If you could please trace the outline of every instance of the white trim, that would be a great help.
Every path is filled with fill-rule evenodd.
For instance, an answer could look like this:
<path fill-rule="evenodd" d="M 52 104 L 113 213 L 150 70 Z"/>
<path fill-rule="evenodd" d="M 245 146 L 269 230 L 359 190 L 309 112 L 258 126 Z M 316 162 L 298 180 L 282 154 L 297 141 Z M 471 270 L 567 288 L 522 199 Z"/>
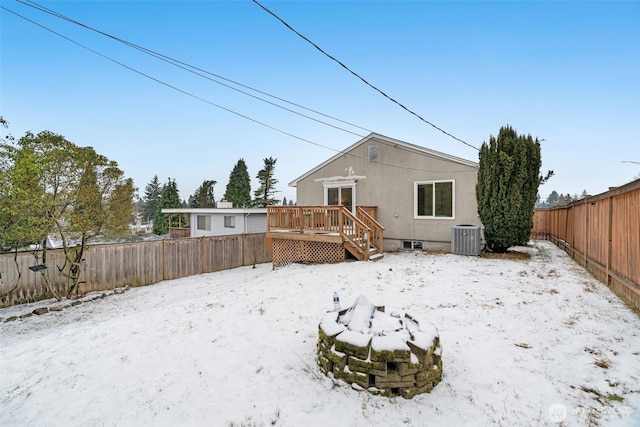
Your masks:
<path fill-rule="evenodd" d="M 414 215 L 414 219 L 442 220 L 455 220 L 456 209 L 455 202 L 456 196 L 455 179 L 449 179 L 447 180 L 437 180 L 415 181 L 414 184 L 413 205 Z M 422 216 L 418 215 L 418 186 L 424 184 L 429 184 L 444 183 L 442 182 L 452 183 L 452 217 L 434 216 Z M 435 207 L 435 191 L 433 195 L 434 200 L 433 201 Z"/>

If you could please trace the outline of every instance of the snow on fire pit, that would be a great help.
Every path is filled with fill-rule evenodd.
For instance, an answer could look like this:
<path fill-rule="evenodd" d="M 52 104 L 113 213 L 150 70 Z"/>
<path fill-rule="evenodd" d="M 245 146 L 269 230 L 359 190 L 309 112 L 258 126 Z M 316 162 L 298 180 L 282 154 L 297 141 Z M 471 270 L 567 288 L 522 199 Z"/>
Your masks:
<path fill-rule="evenodd" d="M 352 306 L 344 310 L 328 312 L 323 316 L 319 325 L 319 338 L 317 350 L 319 366 L 326 375 L 332 374 L 334 378 L 339 379 L 351 384 L 353 388 L 391 397 L 400 395 L 409 399 L 420 393 L 430 392 L 440 381 L 442 376 L 442 365 L 440 341 L 437 329 L 434 325 L 407 314 L 395 312 L 386 314 L 384 306 L 375 306 L 361 295 Z"/>

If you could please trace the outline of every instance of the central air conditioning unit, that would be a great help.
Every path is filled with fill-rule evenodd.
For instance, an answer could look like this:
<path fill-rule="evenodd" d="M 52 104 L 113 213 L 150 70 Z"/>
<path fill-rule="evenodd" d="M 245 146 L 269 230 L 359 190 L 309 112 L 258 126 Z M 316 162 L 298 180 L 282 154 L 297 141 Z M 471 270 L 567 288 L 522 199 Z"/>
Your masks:
<path fill-rule="evenodd" d="M 458 225 L 452 227 L 451 248 L 451 252 L 454 254 L 478 256 L 481 252 L 481 230 L 479 226 L 467 225 Z"/>

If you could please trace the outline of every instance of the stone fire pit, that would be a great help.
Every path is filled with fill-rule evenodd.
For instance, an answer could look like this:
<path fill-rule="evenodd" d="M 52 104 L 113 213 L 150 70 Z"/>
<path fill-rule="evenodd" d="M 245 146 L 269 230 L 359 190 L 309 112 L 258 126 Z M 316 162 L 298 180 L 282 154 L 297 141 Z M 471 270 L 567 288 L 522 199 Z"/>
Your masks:
<path fill-rule="evenodd" d="M 393 312 L 386 314 L 384 306 L 375 306 L 361 295 L 352 306 L 345 310 L 329 312 L 323 316 L 319 325 L 319 339 L 317 348 L 318 364 L 324 373 L 351 384 L 353 388 L 391 397 L 399 395 L 409 399 L 420 393 L 428 393 L 440 382 L 442 375 L 442 353 L 438 332 L 434 325 L 404 313 Z"/>

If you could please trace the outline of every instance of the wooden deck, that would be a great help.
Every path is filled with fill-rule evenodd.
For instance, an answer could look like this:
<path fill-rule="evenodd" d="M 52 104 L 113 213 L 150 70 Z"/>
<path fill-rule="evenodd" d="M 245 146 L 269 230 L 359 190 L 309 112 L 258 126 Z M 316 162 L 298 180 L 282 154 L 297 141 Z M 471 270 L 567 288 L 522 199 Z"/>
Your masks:
<path fill-rule="evenodd" d="M 304 262 L 317 263 L 338 262 L 344 260 L 347 252 L 359 260 L 376 260 L 383 257 L 383 228 L 375 219 L 376 207 L 356 207 L 356 216 L 343 206 L 273 206 L 267 208 L 267 237 L 273 240 L 273 263 L 274 267 L 294 262 Z"/>

